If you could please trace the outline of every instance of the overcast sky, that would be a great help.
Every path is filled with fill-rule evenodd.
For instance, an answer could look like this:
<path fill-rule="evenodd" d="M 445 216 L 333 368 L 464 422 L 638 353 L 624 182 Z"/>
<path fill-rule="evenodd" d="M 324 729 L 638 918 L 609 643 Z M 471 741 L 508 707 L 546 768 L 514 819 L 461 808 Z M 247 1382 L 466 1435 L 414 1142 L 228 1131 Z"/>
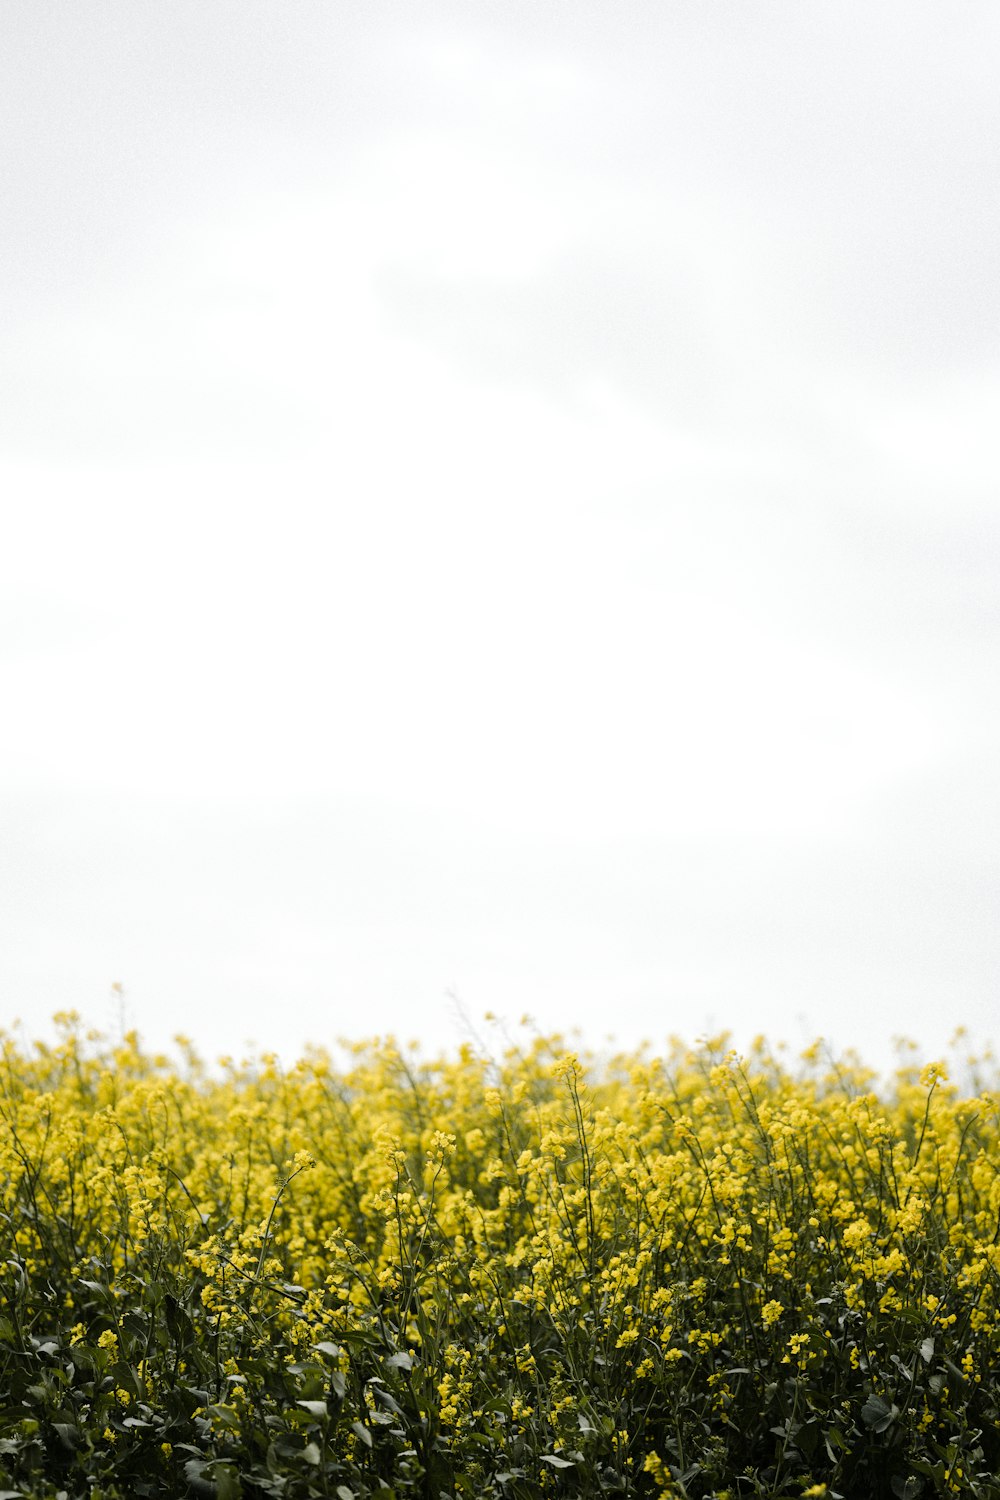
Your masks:
<path fill-rule="evenodd" d="M 5 1 L 0 59 L 0 1023 L 40 1035 L 58 1008 L 112 1024 L 111 984 L 125 985 L 127 1019 L 155 1046 L 184 1031 L 210 1055 L 393 1032 L 435 1048 L 462 1042 L 486 1010 L 625 1044 L 725 1029 L 803 1044 L 820 1034 L 881 1064 L 901 1032 L 936 1054 L 959 1023 L 990 1039 L 1000 975 L 1000 618 L 1000 90 L 996 4 L 607 3 L 157 0 Z"/>

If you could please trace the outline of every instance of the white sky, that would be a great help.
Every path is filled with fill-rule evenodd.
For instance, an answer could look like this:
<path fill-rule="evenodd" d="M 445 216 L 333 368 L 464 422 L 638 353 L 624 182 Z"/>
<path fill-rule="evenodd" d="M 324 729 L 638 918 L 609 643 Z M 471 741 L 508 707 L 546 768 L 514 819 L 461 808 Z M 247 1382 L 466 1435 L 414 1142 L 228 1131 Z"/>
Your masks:
<path fill-rule="evenodd" d="M 211 1054 L 387 1033 L 452 1047 L 486 1010 L 625 1044 L 724 1029 L 803 1044 L 820 1033 L 881 1063 L 900 1032 L 938 1052 L 957 1024 L 990 1039 L 999 971 L 1000 177 L 999 9 L 993 4 L 673 3 L 388 3 L 384 0 L 120 0 L 71 6 L 6 0 L 0 72 L 0 1022 L 42 1035 L 57 1008 L 109 1026 L 111 982 L 125 984 L 128 1019 L 156 1046 L 183 1030 Z"/>

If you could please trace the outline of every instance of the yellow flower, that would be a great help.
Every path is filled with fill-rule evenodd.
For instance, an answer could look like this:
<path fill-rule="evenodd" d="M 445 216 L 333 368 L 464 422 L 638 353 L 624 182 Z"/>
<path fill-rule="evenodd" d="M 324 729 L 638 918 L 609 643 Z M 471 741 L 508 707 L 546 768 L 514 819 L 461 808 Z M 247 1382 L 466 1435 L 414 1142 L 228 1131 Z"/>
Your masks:
<path fill-rule="evenodd" d="M 761 1313 L 762 1321 L 765 1328 L 769 1329 L 780 1320 L 784 1310 L 782 1304 L 776 1300 L 770 1300 L 763 1307 Z"/>
<path fill-rule="evenodd" d="M 653 1451 L 645 1456 L 643 1463 L 643 1471 L 649 1474 L 658 1488 L 660 1494 L 667 1494 L 671 1487 L 671 1476 L 670 1469 L 657 1452 Z"/>

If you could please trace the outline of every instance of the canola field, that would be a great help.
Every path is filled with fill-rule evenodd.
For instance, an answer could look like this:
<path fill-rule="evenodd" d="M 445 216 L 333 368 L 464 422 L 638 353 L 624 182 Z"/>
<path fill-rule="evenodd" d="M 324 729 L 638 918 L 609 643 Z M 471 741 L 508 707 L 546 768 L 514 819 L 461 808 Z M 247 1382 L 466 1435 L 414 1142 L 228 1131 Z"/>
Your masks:
<path fill-rule="evenodd" d="M 0 1500 L 126 1500 L 155 1497 L 507 1500 L 583 1497 L 1000 1497 L 1000 1120 L 991 1059 L 959 1089 L 942 1064 L 905 1066 L 882 1088 L 856 1061 L 826 1062 L 818 1048 L 787 1064 L 761 1043 L 741 1058 L 720 1041 L 603 1061 L 569 1055 L 562 1037 L 531 1039 L 489 1059 L 470 1046 L 438 1060 L 382 1040 L 352 1047 L 339 1063 L 319 1048 L 285 1071 L 272 1058 L 204 1067 L 188 1046 L 173 1060 L 145 1053 L 134 1033 L 115 1047 L 61 1016 L 58 1045 L 0 1037 Z"/>

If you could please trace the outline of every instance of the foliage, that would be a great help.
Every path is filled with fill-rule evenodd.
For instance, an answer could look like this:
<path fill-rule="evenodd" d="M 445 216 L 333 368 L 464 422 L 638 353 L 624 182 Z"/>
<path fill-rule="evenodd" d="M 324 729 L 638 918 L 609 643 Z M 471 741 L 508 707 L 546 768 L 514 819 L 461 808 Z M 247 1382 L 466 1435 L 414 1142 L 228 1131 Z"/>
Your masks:
<path fill-rule="evenodd" d="M 3 1039 L 0 1079 L 0 1500 L 121 1500 L 135 1496 L 528 1500 L 537 1496 L 836 1497 L 1000 1496 L 1000 1158 L 997 1103 L 977 1079 L 974 1099 L 948 1083 L 944 1066 L 904 1067 L 884 1089 L 857 1062 L 827 1066 L 813 1048 L 790 1070 L 760 1045 L 740 1059 L 720 1040 L 654 1060 L 644 1053 L 603 1064 L 566 1055 L 562 1038 L 540 1038 L 493 1061 L 465 1046 L 457 1057 L 426 1061 L 388 1041 L 353 1046 L 343 1067 L 317 1049 L 286 1073 L 272 1057 L 208 1071 L 185 1043 L 180 1065 L 143 1052 L 134 1034 L 113 1048 L 65 1016 L 57 1046 Z"/>

